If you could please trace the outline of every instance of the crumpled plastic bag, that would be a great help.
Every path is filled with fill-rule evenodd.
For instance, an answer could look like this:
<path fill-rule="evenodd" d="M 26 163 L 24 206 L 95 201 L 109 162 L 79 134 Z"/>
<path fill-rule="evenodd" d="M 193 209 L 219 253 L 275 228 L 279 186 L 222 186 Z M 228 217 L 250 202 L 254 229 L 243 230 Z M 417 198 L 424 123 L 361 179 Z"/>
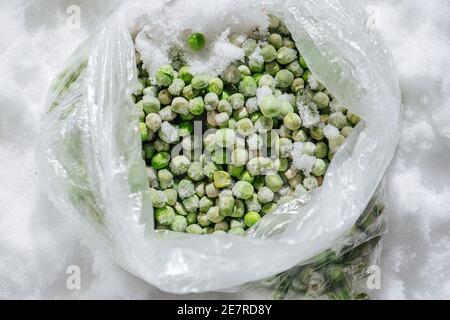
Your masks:
<path fill-rule="evenodd" d="M 379 35 L 367 25 L 367 18 L 359 2 L 342 0 L 264 1 L 220 1 L 221 14 L 226 15 L 255 10 L 270 12 L 283 18 L 310 69 L 343 105 L 364 119 L 332 161 L 321 188 L 283 205 L 263 218 L 246 237 L 197 235 L 155 231 L 148 184 L 138 128 L 139 116 L 131 97 L 137 83 L 135 50 L 129 27 L 141 14 L 162 15 L 169 10 L 190 6 L 183 13 L 192 18 L 196 8 L 212 2 L 198 1 L 138 1 L 123 6 L 88 40 L 78 48 L 50 89 L 48 100 L 48 112 L 44 119 L 38 152 L 40 165 L 39 174 L 51 200 L 68 221 L 79 227 L 84 237 L 102 246 L 118 264 L 133 274 L 164 291 L 182 294 L 192 292 L 242 290 L 259 286 L 276 288 L 274 298 L 282 298 L 288 293 L 298 293 L 304 296 L 338 298 L 358 298 L 357 293 L 367 291 L 361 285 L 367 267 L 379 258 L 380 240 L 386 229 L 386 214 L 383 209 L 383 176 L 396 150 L 400 115 L 400 95 L 397 76 L 390 54 Z M 207 29 L 212 20 L 217 25 L 220 21 L 197 14 L 194 18 Z M 330 266 L 339 266 L 344 272 L 343 276 L 330 272 Z M 344 279 L 346 292 L 332 282 Z"/>

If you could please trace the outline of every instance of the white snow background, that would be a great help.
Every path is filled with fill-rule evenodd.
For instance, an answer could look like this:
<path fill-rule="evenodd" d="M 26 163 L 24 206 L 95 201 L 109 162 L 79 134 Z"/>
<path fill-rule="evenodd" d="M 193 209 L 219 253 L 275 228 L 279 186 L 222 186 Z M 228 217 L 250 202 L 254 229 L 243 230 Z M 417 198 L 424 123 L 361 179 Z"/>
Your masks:
<path fill-rule="evenodd" d="M 161 292 L 129 274 L 113 264 L 108 257 L 80 239 L 66 224 L 39 189 L 35 170 L 34 151 L 39 122 L 44 112 L 43 104 L 50 82 L 77 45 L 102 23 L 120 0 L 39 0 L 17 1 L 0 0 L 0 298 L 63 299 L 131 299 L 182 298 Z M 370 20 L 384 35 L 393 53 L 399 72 L 405 110 L 400 144 L 395 158 L 388 172 L 387 190 L 390 219 L 388 236 L 385 240 L 382 261 L 382 288 L 374 293 L 378 299 L 425 299 L 450 298 L 450 201 L 450 66 L 450 2 L 446 0 L 414 1 L 366 0 Z M 66 270 L 69 265 L 80 265 L 82 273 L 82 290 L 69 291 L 66 287 Z M 70 30 L 66 23 L 68 16 L 66 10 L 71 4 L 81 7 L 81 30 Z M 248 294 L 188 295 L 188 298 L 254 298 Z"/>

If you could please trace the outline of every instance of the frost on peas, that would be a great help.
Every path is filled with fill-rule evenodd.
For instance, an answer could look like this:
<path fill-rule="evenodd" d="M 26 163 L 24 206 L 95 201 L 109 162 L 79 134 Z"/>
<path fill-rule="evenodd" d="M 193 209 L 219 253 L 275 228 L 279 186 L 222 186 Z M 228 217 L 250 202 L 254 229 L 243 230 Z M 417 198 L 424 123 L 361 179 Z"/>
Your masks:
<path fill-rule="evenodd" d="M 158 98 L 153 96 L 144 96 L 142 100 L 142 107 L 145 113 L 147 114 L 151 113 L 155 113 L 159 112 L 161 108 L 161 104 Z"/>
<path fill-rule="evenodd" d="M 290 139 L 286 138 L 280 138 L 278 142 L 278 146 L 279 156 L 282 158 L 289 158 L 292 150 L 293 148 L 293 144 Z"/>
<path fill-rule="evenodd" d="M 172 110 L 171 106 L 167 106 L 163 108 L 158 112 L 158 113 L 161 118 L 162 121 L 172 121 L 176 118 L 177 114 Z"/>
<path fill-rule="evenodd" d="M 250 76 L 244 76 L 242 80 L 239 84 L 239 91 L 244 97 L 248 98 L 256 96 L 257 88 L 258 87 L 256 82 L 254 78 Z"/>
<path fill-rule="evenodd" d="M 193 183 L 189 180 L 186 179 L 182 179 L 178 184 L 177 188 L 179 196 L 181 199 L 185 199 L 190 197 L 194 195 L 195 191 L 195 187 Z"/>
<path fill-rule="evenodd" d="M 211 225 L 211 221 L 208 218 L 207 214 L 205 213 L 199 213 L 197 216 L 197 220 L 198 224 L 202 227 L 207 227 Z"/>
<path fill-rule="evenodd" d="M 316 145 L 314 143 L 310 142 L 306 142 L 305 144 L 304 142 L 302 153 L 311 156 L 313 156 L 316 149 Z"/>
<path fill-rule="evenodd" d="M 333 154 L 337 152 L 340 147 L 345 143 L 345 137 L 339 134 L 335 139 L 329 140 L 329 144 L 330 152 L 334 153 Z"/>
<path fill-rule="evenodd" d="M 223 92 L 224 85 L 222 80 L 219 78 L 213 78 L 212 80 L 211 78 L 209 85 L 208 90 L 210 93 L 214 93 L 218 96 L 220 96 Z"/>
<path fill-rule="evenodd" d="M 158 134 L 161 140 L 165 141 L 166 143 L 171 144 L 177 142 L 179 138 L 178 135 L 178 130 L 168 122 L 163 122 L 159 131 L 158 130 Z"/>
<path fill-rule="evenodd" d="M 184 138 L 188 136 L 192 135 L 194 130 L 192 122 L 186 121 L 181 123 L 180 123 L 177 130 L 178 130 L 178 136 Z"/>
<path fill-rule="evenodd" d="M 157 222 L 161 225 L 168 226 L 170 226 L 174 220 L 175 216 L 175 212 L 174 212 L 173 208 L 169 207 L 170 206 L 166 206 L 161 208 L 157 208 L 155 211 L 155 218 Z"/>
<path fill-rule="evenodd" d="M 199 210 L 202 212 L 208 212 L 211 207 L 213 207 L 214 204 L 212 200 L 209 198 L 205 196 L 201 198 L 199 202 Z"/>
<path fill-rule="evenodd" d="M 172 82 L 174 78 L 174 70 L 172 66 L 170 65 L 163 65 L 157 70 L 156 75 L 156 80 L 158 84 L 158 85 L 168 87 Z"/>
<path fill-rule="evenodd" d="M 292 135 L 292 139 L 297 142 L 305 142 L 307 141 L 307 137 L 306 133 L 302 130 L 297 130 L 299 131 L 295 131 Z"/>
<path fill-rule="evenodd" d="M 255 51 L 258 45 L 257 44 L 256 40 L 252 39 L 246 39 L 248 40 L 244 41 L 243 46 L 244 52 L 246 57 L 250 57 Z"/>
<path fill-rule="evenodd" d="M 184 88 L 186 84 L 185 83 L 182 79 L 174 79 L 172 83 L 168 88 L 169 93 L 174 96 L 178 96 L 181 95 L 182 91 Z"/>
<path fill-rule="evenodd" d="M 233 129 L 236 128 L 237 122 L 238 121 L 245 118 L 248 118 L 249 114 L 246 108 L 244 106 L 243 108 L 236 110 L 234 110 L 233 115 L 233 119 L 230 119 L 231 122 L 231 120 L 235 121 L 233 122 L 234 126 Z M 231 128 L 230 124 L 229 127 Z"/>
<path fill-rule="evenodd" d="M 226 112 L 222 112 L 215 115 L 214 120 L 215 126 L 224 127 L 229 125 L 230 117 Z"/>
<path fill-rule="evenodd" d="M 252 197 L 254 193 L 254 189 L 252 185 L 248 182 L 244 181 L 238 181 L 233 187 L 233 193 L 235 197 L 239 199 L 246 200 L 250 199 Z"/>
<path fill-rule="evenodd" d="M 321 159 L 316 159 L 311 172 L 314 176 L 319 177 L 324 175 L 326 170 L 326 163 Z"/>
<path fill-rule="evenodd" d="M 231 116 L 233 111 L 233 107 L 232 106 L 228 100 L 223 99 L 219 101 L 217 109 L 218 112 L 224 112 Z"/>
<path fill-rule="evenodd" d="M 190 165 L 190 160 L 185 156 L 183 154 L 172 159 L 170 163 L 170 169 L 173 175 L 178 176 L 185 174 L 188 170 Z"/>
<path fill-rule="evenodd" d="M 236 166 L 245 166 L 248 160 L 248 151 L 245 149 L 238 148 L 232 151 L 231 158 L 232 164 Z"/>
<path fill-rule="evenodd" d="M 214 183 L 211 183 L 207 185 L 206 186 L 205 188 L 206 194 L 209 198 L 217 198 L 219 196 L 219 192 L 218 188 L 215 187 Z"/>
<path fill-rule="evenodd" d="M 224 220 L 225 217 L 219 213 L 219 206 L 211 206 L 207 211 L 206 215 L 207 215 L 208 220 L 212 222 L 213 223 L 218 223 Z"/>

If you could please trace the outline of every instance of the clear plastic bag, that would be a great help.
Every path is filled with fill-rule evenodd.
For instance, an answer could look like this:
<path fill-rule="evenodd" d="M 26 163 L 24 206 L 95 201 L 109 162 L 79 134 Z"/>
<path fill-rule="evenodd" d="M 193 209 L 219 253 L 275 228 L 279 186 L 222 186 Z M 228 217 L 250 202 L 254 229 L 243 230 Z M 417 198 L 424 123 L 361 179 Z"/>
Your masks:
<path fill-rule="evenodd" d="M 334 158 L 320 189 L 281 206 L 258 223 L 247 237 L 194 235 L 154 231 L 153 214 L 138 128 L 139 116 L 131 97 L 137 83 L 134 46 L 129 27 L 141 15 L 162 15 L 169 10 L 182 10 L 185 5 L 193 13 L 195 6 L 212 6 L 211 2 L 199 1 L 137 1 L 120 8 L 101 29 L 77 50 L 50 90 L 48 101 L 49 110 L 45 117 L 38 150 L 40 166 L 39 173 L 53 203 L 89 240 L 102 245 L 116 262 L 130 272 L 164 291 L 180 293 L 233 290 L 242 290 L 257 285 L 276 286 L 275 298 L 282 298 L 287 293 L 338 298 L 343 294 L 328 295 L 325 291 L 311 293 L 299 279 L 304 279 L 305 269 L 319 271 L 331 264 L 338 265 L 366 256 L 376 259 L 381 236 L 385 233 L 385 216 L 383 212 L 382 179 L 396 149 L 400 114 L 400 95 L 397 77 L 389 52 L 377 33 L 366 26 L 366 16 L 358 2 L 341 0 L 313 1 L 241 1 L 238 6 L 232 0 L 220 1 L 221 15 L 241 14 L 243 20 L 247 9 L 273 13 L 283 18 L 311 70 L 336 98 L 350 110 L 365 119 Z M 203 27 L 227 28 L 215 16 L 190 15 Z M 361 277 L 353 271 L 354 279 L 346 273 L 345 279 L 351 293 L 359 292 L 357 284 Z M 372 254 L 360 254 L 362 245 Z M 332 283 L 324 281 L 323 288 L 333 288 Z M 375 260 L 366 258 L 363 265 L 370 265 Z"/>

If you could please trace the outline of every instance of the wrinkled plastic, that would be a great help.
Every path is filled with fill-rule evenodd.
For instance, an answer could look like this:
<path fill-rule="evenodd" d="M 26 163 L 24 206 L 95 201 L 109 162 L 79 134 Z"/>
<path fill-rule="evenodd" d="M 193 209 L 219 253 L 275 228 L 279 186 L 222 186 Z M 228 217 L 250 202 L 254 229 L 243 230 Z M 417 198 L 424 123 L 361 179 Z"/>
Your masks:
<path fill-rule="evenodd" d="M 135 17 L 129 12 L 159 12 L 173 1 L 134 2 L 131 10 L 120 9 L 103 27 L 76 51 L 50 91 L 39 147 L 40 163 L 39 173 L 50 198 L 58 209 L 79 228 L 86 238 L 103 246 L 118 264 L 130 272 L 164 291 L 181 293 L 244 289 L 260 285 L 276 286 L 276 298 L 282 298 L 287 293 L 299 292 L 305 295 L 319 296 L 325 292 L 312 292 L 301 280 L 307 267 L 319 271 L 331 264 L 343 263 L 345 256 L 369 247 L 365 267 L 377 261 L 380 244 L 379 240 L 386 230 L 386 216 L 382 209 L 382 180 L 397 145 L 400 110 L 400 96 L 397 77 L 389 52 L 377 33 L 367 26 L 365 13 L 357 1 L 334 0 L 322 1 L 248 1 L 253 9 L 272 12 L 283 18 L 311 70 L 336 98 L 352 112 L 365 119 L 333 159 L 321 188 L 281 206 L 273 213 L 265 216 L 246 237 L 197 235 L 155 231 L 147 177 L 141 151 L 138 114 L 131 97 L 137 83 L 135 52 L 128 27 Z M 351 292 L 358 292 L 356 282 L 362 278 L 354 271 L 354 278 L 345 277 Z M 320 288 L 331 288 L 333 284 L 326 280 Z"/>

